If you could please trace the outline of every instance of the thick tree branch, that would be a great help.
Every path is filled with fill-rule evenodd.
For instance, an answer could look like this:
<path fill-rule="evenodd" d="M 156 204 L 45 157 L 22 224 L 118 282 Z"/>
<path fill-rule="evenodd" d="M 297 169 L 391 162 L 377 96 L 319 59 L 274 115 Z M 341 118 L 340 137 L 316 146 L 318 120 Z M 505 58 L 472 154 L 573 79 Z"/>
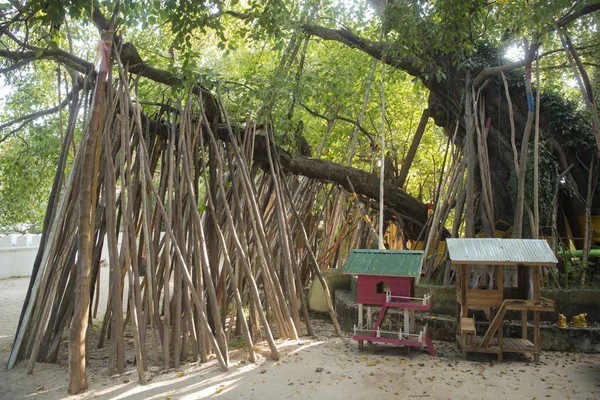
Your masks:
<path fill-rule="evenodd" d="M 551 70 L 562 69 L 571 68 L 570 64 L 566 63 L 564 63 L 559 65 L 549 66 L 541 68 L 541 70 Z M 593 63 L 589 62 L 582 62 L 583 65 L 592 66 L 590 67 L 600 68 L 600 64 Z"/>
<path fill-rule="evenodd" d="M 181 78 L 170 72 L 153 67 L 144 62 L 133 44 L 129 43 L 124 43 L 120 53 L 121 60 L 130 73 L 137 74 L 153 81 L 170 86 L 177 84 L 186 83 Z M 192 89 L 193 93 L 198 96 L 202 95 L 204 104 L 206 109 L 205 111 L 207 116 L 211 121 L 216 118 L 218 121 L 220 116 L 215 98 L 210 91 L 199 84 L 195 84 Z"/>
<path fill-rule="evenodd" d="M 320 181 L 337 183 L 347 188 L 347 176 L 351 180 L 357 193 L 379 201 L 379 180 L 377 176 L 355 168 L 344 166 L 327 161 L 302 156 L 294 157 L 282 150 L 277 149 L 284 172 L 300 175 Z M 384 202 L 386 206 L 401 215 L 409 215 L 418 226 L 417 232 L 427 220 L 427 207 L 392 183 L 386 182 Z M 183 82 L 176 74 L 149 66 L 142 59 L 133 45 L 125 42 L 122 46 L 120 53 L 123 64 L 127 66 L 129 72 L 169 86 Z M 384 46 L 360 38 L 347 30 L 338 31 L 313 25 L 305 25 L 305 30 L 309 33 L 327 40 L 335 40 L 360 50 L 378 59 L 382 59 L 384 55 Z M 53 49 L 40 52 L 14 52 L 0 49 L 0 56 L 17 61 L 25 60 L 32 61 L 39 59 L 56 59 L 72 67 L 78 71 L 88 73 L 94 70 L 93 64 L 60 49 Z M 197 95 L 202 95 L 208 117 L 213 120 L 219 120 L 220 113 L 215 99 L 208 90 L 199 85 L 195 85 L 192 90 Z M 417 61 L 409 58 L 390 57 L 386 55 L 385 62 L 390 65 L 416 75 L 420 73 Z M 257 136 L 255 144 L 255 159 L 259 164 L 267 162 L 266 141 L 263 136 Z M 162 131 L 162 125 L 144 117 L 146 122 L 151 124 L 151 130 L 159 135 Z M 219 129 L 221 139 L 228 140 L 227 129 Z M 102 18 L 97 17 L 97 25 L 102 25 Z M 349 122 L 356 123 L 348 119 L 343 119 Z M 360 130 L 366 134 L 365 129 Z"/>
<path fill-rule="evenodd" d="M 279 157 L 280 164 L 284 173 L 298 175 L 319 181 L 338 184 L 350 192 L 355 192 L 360 195 L 378 202 L 380 197 L 379 186 L 379 176 L 359 169 L 316 158 L 301 156 L 293 156 L 281 148 L 271 144 L 271 152 Z M 405 192 L 396 185 L 390 182 L 385 182 L 384 194 L 384 205 L 405 219 L 406 224 L 404 230 L 405 234 L 412 239 L 416 239 L 420 231 L 427 221 L 427 207 L 422 203 Z M 264 135 L 255 135 L 253 159 L 263 171 L 271 172 L 266 145 L 267 141 Z M 217 140 L 230 141 L 229 130 L 225 124 L 219 124 L 215 132 Z M 243 139 L 248 132 L 239 127 L 234 132 Z M 166 131 L 166 127 L 151 120 L 145 120 L 154 124 L 150 129 L 158 128 Z M 353 185 L 353 190 L 348 184 L 348 178 Z"/>
<path fill-rule="evenodd" d="M 32 62 L 41 59 L 52 59 L 57 60 L 79 72 L 84 74 L 88 74 L 94 71 L 94 64 L 69 53 L 61 49 L 54 49 L 35 52 L 31 51 L 26 52 L 5 50 L 0 49 L 0 56 L 20 63 Z M 172 73 L 149 66 L 142 60 L 134 46 L 130 43 L 125 43 L 122 47 L 121 54 L 121 58 L 124 64 L 128 66 L 128 72 L 138 74 L 153 81 L 170 86 L 179 83 L 184 83 L 184 81 Z M 193 88 L 193 93 L 197 95 L 202 94 L 204 103 L 207 108 L 206 113 L 209 118 L 214 118 L 219 116 L 215 100 L 211 93 L 200 85 L 196 84 Z"/>
<path fill-rule="evenodd" d="M 473 87 L 478 88 L 488 79 L 493 76 L 502 72 L 506 72 L 526 66 L 532 60 L 526 59 L 511 63 L 493 67 L 488 68 L 480 72 L 476 77 L 473 82 Z"/>
<path fill-rule="evenodd" d="M 473 81 L 473 86 L 478 89 L 487 79 L 493 76 L 502 72 L 507 72 L 516 69 L 524 67 L 533 60 L 535 52 L 537 45 L 534 45 L 527 54 L 531 55 L 522 60 L 507 64 L 488 68 L 480 72 Z M 543 53 L 538 56 L 539 59 L 543 58 L 547 56 L 565 50 L 561 49 L 555 49 Z M 584 47 L 590 47 L 589 45 Z"/>
<path fill-rule="evenodd" d="M 320 159 L 303 156 L 292 156 L 284 150 L 272 146 L 272 150 L 278 155 L 284 173 L 304 176 L 308 178 L 324 182 L 337 183 L 350 192 L 354 192 L 348 185 L 348 178 L 352 182 L 355 192 L 376 201 L 380 200 L 379 183 L 379 176 L 374 174 L 355 168 Z M 405 192 L 396 185 L 385 181 L 384 196 L 384 205 L 406 219 L 405 233 L 414 240 L 417 236 L 427 220 L 427 207 L 422 203 Z M 269 162 L 267 157 L 266 138 L 260 134 L 255 137 L 254 159 L 264 171 L 269 171 Z M 226 128 L 219 129 L 219 138 L 227 140 Z"/>
<path fill-rule="evenodd" d="M 330 40 L 339 42 L 348 46 L 359 50 L 377 59 L 382 60 L 389 65 L 402 70 L 414 76 L 418 76 L 422 73 L 421 64 L 417 58 L 409 56 L 401 57 L 385 53 L 384 50 L 390 44 L 382 44 L 364 39 L 345 29 L 337 30 L 315 25 L 305 24 L 301 28 L 308 34 L 319 37 L 325 40 Z"/>
<path fill-rule="evenodd" d="M 17 62 L 16 62 L 12 65 L 8 67 L 0 69 L 0 74 L 5 74 L 9 72 L 20 68 L 23 67 L 29 63 L 29 61 L 27 60 L 21 60 Z"/>
<path fill-rule="evenodd" d="M 0 138 L 0 145 L 13 135 L 17 134 L 17 133 L 33 120 L 27 120 L 21 124 L 16 128 L 12 130 Z M 27 146 L 28 147 L 29 147 L 28 143 L 21 137 L 17 135 L 17 137 L 23 141 L 24 141 Z"/>
<path fill-rule="evenodd" d="M 350 179 L 357 193 L 364 195 L 379 202 L 379 179 L 376 175 L 351 167 L 341 165 L 325 160 L 302 156 L 298 156 L 285 160 L 285 157 L 279 157 L 290 163 L 283 166 L 291 173 L 322 181 L 334 182 L 343 186 L 350 191 L 346 181 L 346 176 Z M 422 224 L 426 223 L 427 217 L 427 207 L 423 204 L 403 191 L 399 187 L 386 181 L 384 193 L 384 202 L 386 206 L 404 215 L 410 215 Z"/>
<path fill-rule="evenodd" d="M 93 64 L 87 61 L 69 53 L 61 49 L 50 49 L 42 51 L 13 51 L 0 49 L 0 56 L 18 62 L 22 61 L 31 62 L 42 59 L 51 59 L 58 60 L 70 67 L 81 73 L 86 74 L 93 71 Z"/>
<path fill-rule="evenodd" d="M 581 17 L 592 13 L 596 11 L 600 10 L 600 2 L 589 4 L 576 11 L 564 16 L 557 21 L 558 27 L 562 27 L 575 20 Z"/>
<path fill-rule="evenodd" d="M 535 40 L 528 52 L 529 56 L 523 60 L 499 66 L 488 68 L 480 72 L 473 81 L 473 86 L 476 88 L 480 87 L 485 81 L 492 76 L 501 72 L 507 72 L 518 68 L 522 68 L 532 61 L 536 50 L 539 46 L 538 40 Z M 577 11 L 567 15 L 558 20 L 556 23 L 560 28 L 571 22 L 581 17 L 600 10 L 600 1 L 583 7 Z M 539 55 L 539 58 L 555 53 L 560 50 L 552 50 Z M 550 25 L 547 29 L 554 30 L 555 26 Z"/>
<path fill-rule="evenodd" d="M 17 118 L 5 123 L 0 125 L 0 131 L 1 131 L 17 123 L 25 121 L 25 123 L 21 127 L 35 119 L 58 112 L 59 108 L 64 109 L 72 99 L 75 91 L 80 91 L 83 86 L 83 80 L 81 80 L 81 84 L 75 87 L 67 96 L 61 103 L 60 106 L 56 106 L 49 109 L 39 111 L 23 116 Z M 6 140 L 5 136 L 0 142 Z M 14 131 L 10 132 L 14 134 Z"/>

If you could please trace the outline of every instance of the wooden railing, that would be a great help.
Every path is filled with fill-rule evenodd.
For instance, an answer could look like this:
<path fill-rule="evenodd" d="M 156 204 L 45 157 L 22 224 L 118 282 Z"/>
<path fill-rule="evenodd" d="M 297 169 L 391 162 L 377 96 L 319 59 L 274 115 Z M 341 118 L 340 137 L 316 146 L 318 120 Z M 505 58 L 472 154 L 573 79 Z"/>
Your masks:
<path fill-rule="evenodd" d="M 426 305 L 430 304 L 432 296 L 429 294 L 424 295 L 426 296 L 420 297 L 397 296 L 392 296 L 390 292 L 386 292 L 386 303 L 401 303 L 412 302 L 413 304 L 418 303 L 423 304 L 421 305 Z"/>

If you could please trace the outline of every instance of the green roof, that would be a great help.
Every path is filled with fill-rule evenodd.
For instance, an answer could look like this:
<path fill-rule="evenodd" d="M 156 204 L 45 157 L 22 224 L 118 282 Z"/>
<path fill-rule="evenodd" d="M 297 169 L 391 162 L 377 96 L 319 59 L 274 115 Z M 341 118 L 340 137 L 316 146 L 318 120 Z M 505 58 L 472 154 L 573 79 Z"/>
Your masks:
<path fill-rule="evenodd" d="M 348 256 L 343 272 L 349 274 L 410 277 L 420 277 L 423 257 L 423 251 L 397 250 L 380 250 L 352 249 Z"/>

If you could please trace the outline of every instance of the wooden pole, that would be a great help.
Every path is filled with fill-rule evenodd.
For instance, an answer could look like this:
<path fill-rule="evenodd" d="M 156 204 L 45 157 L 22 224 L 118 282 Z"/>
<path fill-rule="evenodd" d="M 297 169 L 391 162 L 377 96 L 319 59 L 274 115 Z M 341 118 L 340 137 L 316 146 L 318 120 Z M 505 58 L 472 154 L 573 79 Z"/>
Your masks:
<path fill-rule="evenodd" d="M 290 200 L 290 207 L 298 223 L 308 251 L 313 268 L 313 272 L 317 277 L 322 285 L 325 298 L 329 314 L 337 334 L 341 337 L 343 337 L 343 333 L 339 324 L 337 318 L 333 305 L 327 283 L 324 278 L 321 272 L 315 255 L 310 245 L 310 240 L 307 234 L 301 219 L 295 206 L 288 188 L 284 185 L 285 192 Z"/>
<path fill-rule="evenodd" d="M 418 126 L 412 141 L 410 147 L 403 160 L 401 169 L 398 175 L 397 180 L 397 185 L 401 188 L 403 187 L 409 172 L 423 135 L 426 129 L 427 125 L 431 112 L 429 108 L 424 109 Z"/>
<path fill-rule="evenodd" d="M 249 259 L 245 250 L 248 246 L 243 246 L 237 234 L 236 228 L 233 225 L 233 220 L 228 203 L 224 201 L 223 207 L 227 217 L 228 224 L 239 254 L 238 259 L 240 260 L 249 285 L 251 297 L 255 305 L 255 308 L 262 322 L 265 332 L 271 353 L 271 357 L 277 361 L 279 358 L 279 354 L 272 335 L 267 318 L 262 311 L 262 306 L 258 289 L 249 264 Z M 224 185 L 221 173 L 217 174 L 218 190 L 225 199 L 225 194 Z M 216 147 L 215 138 L 209 125 L 207 131 L 209 135 L 212 145 Z M 223 165 L 221 159 L 217 157 L 218 167 L 219 171 L 223 171 Z M 235 197 L 237 194 L 234 188 L 234 197 L 238 206 L 241 204 L 240 199 Z M 204 147 L 202 134 L 200 138 L 202 148 Z M 204 109 L 201 102 L 201 109 Z"/>
<path fill-rule="evenodd" d="M 513 226 L 513 238 L 522 238 L 522 232 L 524 211 L 525 195 L 525 184 L 527 164 L 527 158 L 530 136 L 532 128 L 534 116 L 534 110 L 531 77 L 531 62 L 526 67 L 526 93 L 528 101 L 528 115 L 523 137 L 520 154 L 519 162 L 516 207 Z"/>
<path fill-rule="evenodd" d="M 534 149 L 534 199 L 533 203 L 534 209 L 534 228 L 531 230 L 535 232 L 535 234 L 532 238 L 537 239 L 540 232 L 539 202 L 539 138 L 540 132 L 539 128 L 540 112 L 540 102 L 541 90 L 539 56 L 536 60 L 536 77 L 537 89 L 536 93 L 535 126 Z"/>
<path fill-rule="evenodd" d="M 466 139 L 467 159 L 467 178 L 465 216 L 465 237 L 470 238 L 474 237 L 474 209 L 475 187 L 475 154 L 474 135 L 472 109 L 472 100 L 471 79 L 470 74 L 467 73 L 466 81 L 465 100 L 465 117 Z"/>
<path fill-rule="evenodd" d="M 102 114 L 104 109 L 106 78 L 109 69 L 114 28 L 114 17 L 108 30 L 103 33 L 100 54 L 100 68 L 97 76 L 93 110 L 87 135 L 83 161 L 81 165 L 82 170 L 79 193 L 80 209 L 79 233 L 78 244 L 79 248 L 77 268 L 77 277 L 75 306 L 69 341 L 69 393 L 75 394 L 80 393 L 87 388 L 86 359 L 88 316 L 90 297 L 91 226 L 90 219 L 90 211 L 92 200 L 92 175 L 94 170 L 93 165 L 97 139 L 102 132 L 103 119 Z M 118 10 L 119 4 L 118 0 L 114 11 Z"/>
<path fill-rule="evenodd" d="M 384 209 L 385 211 L 384 196 L 385 170 L 385 62 L 382 61 L 381 81 L 381 143 L 380 174 L 379 207 L 379 239 L 378 244 L 379 250 L 385 250 L 383 239 L 384 233 Z M 383 34 L 383 27 L 382 29 L 382 36 Z"/>
<path fill-rule="evenodd" d="M 222 230 L 218 224 L 216 224 L 217 234 L 221 244 L 225 259 L 224 265 L 228 274 L 230 275 L 231 281 L 230 281 L 233 287 L 234 297 L 238 312 L 237 318 L 241 321 L 242 329 L 247 346 L 250 362 L 256 362 L 256 354 L 254 350 L 253 344 L 249 329 L 243 311 L 243 306 L 241 297 L 237 282 L 234 278 L 232 269 L 231 260 Z M 188 181 L 188 185 L 191 185 L 191 178 L 187 158 L 191 156 L 188 154 L 184 159 L 184 172 Z M 209 209 L 212 214 L 216 222 L 217 219 L 217 214 L 211 197 L 208 196 Z"/>

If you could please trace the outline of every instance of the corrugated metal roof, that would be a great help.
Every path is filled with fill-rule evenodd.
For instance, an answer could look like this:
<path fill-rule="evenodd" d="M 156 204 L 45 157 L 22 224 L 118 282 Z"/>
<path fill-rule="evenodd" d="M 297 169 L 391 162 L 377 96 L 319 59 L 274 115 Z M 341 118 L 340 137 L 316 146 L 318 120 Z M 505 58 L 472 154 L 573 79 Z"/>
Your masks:
<path fill-rule="evenodd" d="M 470 238 L 463 239 L 446 239 L 447 246 L 450 258 L 454 264 L 465 264 L 474 263 L 497 264 L 548 265 L 553 265 L 558 262 L 546 240 L 528 239 Z"/>
<path fill-rule="evenodd" d="M 352 249 L 348 256 L 343 272 L 350 274 L 414 277 L 420 277 L 423 255 L 423 251 L 395 250 L 380 250 Z"/>

